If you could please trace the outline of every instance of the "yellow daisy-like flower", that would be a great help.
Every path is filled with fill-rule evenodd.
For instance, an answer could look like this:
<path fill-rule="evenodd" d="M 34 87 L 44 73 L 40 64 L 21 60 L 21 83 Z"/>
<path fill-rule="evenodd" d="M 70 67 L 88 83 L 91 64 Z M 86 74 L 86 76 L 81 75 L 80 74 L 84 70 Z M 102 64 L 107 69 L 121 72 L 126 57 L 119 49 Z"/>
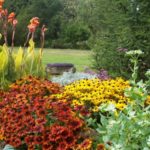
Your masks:
<path fill-rule="evenodd" d="M 102 81 L 96 78 L 97 79 L 85 79 L 77 81 L 64 87 L 64 91 L 62 95 L 63 97 L 67 97 L 71 102 L 73 106 L 80 105 L 85 105 L 91 110 L 95 112 L 98 111 L 98 107 L 103 103 L 110 103 L 108 102 L 114 103 L 117 109 L 122 110 L 130 100 L 130 99 L 124 96 L 124 90 L 129 87 L 130 87 L 129 82 L 130 81 L 126 81 L 121 78 L 112 79 L 108 80 Z"/>
<path fill-rule="evenodd" d="M 147 105 L 150 105 L 150 96 L 148 96 L 146 102 Z"/>
<path fill-rule="evenodd" d="M 122 103 L 118 103 L 114 106 L 116 106 L 116 108 L 120 109 L 118 110 L 123 110 L 125 108 L 126 104 Z"/>

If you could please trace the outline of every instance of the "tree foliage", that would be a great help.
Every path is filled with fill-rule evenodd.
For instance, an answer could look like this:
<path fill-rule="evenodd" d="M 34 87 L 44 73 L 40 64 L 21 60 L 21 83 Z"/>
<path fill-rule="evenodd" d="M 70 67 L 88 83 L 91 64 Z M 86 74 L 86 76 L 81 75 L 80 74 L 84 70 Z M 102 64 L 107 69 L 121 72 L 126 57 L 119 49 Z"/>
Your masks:
<path fill-rule="evenodd" d="M 72 48 L 89 48 L 94 49 L 94 65 L 96 69 L 102 68 L 110 70 L 110 72 L 114 72 L 115 69 L 115 75 L 121 74 L 127 77 L 126 70 L 129 70 L 129 66 L 126 65 L 126 60 L 123 56 L 123 51 L 126 50 L 140 49 L 144 51 L 145 55 L 141 60 L 141 68 L 140 73 L 141 73 L 148 68 L 150 68 L 149 62 L 150 58 L 150 15 L 149 6 L 150 8 L 150 2 L 146 0 L 85 0 L 28 0 L 24 1 L 20 0 L 6 0 L 5 6 L 11 11 L 15 11 L 17 14 L 17 18 L 20 23 L 17 28 L 18 32 L 16 44 L 23 43 L 26 33 L 27 28 L 21 27 L 28 24 L 28 20 L 35 16 L 39 17 L 42 23 L 45 23 L 49 29 L 46 36 L 46 45 L 51 47 Z M 36 38 L 36 42 L 41 39 Z M 37 37 L 40 33 L 38 30 Z"/>

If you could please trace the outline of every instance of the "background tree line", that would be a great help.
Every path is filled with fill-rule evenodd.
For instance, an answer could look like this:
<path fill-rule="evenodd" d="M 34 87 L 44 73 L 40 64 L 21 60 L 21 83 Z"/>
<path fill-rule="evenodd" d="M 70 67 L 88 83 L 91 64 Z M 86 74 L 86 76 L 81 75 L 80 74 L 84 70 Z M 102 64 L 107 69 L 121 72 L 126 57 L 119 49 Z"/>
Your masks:
<path fill-rule="evenodd" d="M 95 68 L 99 69 L 103 68 L 109 70 L 111 74 L 115 76 L 120 74 L 126 77 L 128 76 L 126 73 L 130 67 L 127 63 L 127 60 L 124 56 L 124 51 L 129 50 L 141 49 L 145 53 L 141 60 L 141 65 L 140 72 L 142 75 L 145 69 L 150 68 L 150 2 L 150 1 L 146 0 L 6 0 L 5 7 L 7 7 L 9 11 L 15 11 L 17 14 L 17 18 L 19 22 L 17 29 L 18 31 L 16 35 L 17 37 L 15 42 L 19 45 L 24 42 L 27 33 L 27 29 L 26 27 L 30 19 L 34 16 L 40 17 L 41 23 L 47 24 L 48 30 L 46 37 L 46 47 L 63 48 L 72 48 L 89 49 L 93 49 L 94 53 L 93 54 L 94 61 L 93 63 Z M 36 39 L 38 45 L 40 31 L 37 30 Z"/>

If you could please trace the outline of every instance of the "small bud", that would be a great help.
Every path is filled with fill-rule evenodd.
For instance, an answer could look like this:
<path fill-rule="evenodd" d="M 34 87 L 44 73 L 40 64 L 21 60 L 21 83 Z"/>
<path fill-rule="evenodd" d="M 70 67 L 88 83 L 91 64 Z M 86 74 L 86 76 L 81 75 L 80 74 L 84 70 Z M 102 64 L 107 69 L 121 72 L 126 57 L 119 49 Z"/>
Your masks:
<path fill-rule="evenodd" d="M 41 29 L 42 32 L 46 32 L 48 30 L 45 26 L 44 24 Z"/>
<path fill-rule="evenodd" d="M 14 19 L 12 24 L 14 25 L 12 26 L 16 26 L 18 24 L 18 20 L 16 19 Z"/>

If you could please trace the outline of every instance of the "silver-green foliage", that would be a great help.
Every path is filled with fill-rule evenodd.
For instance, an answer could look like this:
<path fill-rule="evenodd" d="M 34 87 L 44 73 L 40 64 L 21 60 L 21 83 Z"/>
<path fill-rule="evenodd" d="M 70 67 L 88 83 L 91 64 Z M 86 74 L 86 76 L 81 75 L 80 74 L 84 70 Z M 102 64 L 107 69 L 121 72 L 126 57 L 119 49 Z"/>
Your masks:
<path fill-rule="evenodd" d="M 108 149 L 115 150 L 138 150 L 136 149 L 146 150 L 150 149 L 150 107 L 149 107 L 142 109 L 141 110 L 139 106 L 138 109 L 133 106 L 128 106 L 121 112 L 120 112 L 117 117 L 114 112 L 109 110 L 108 114 L 111 115 L 108 117 L 104 116 L 101 114 L 100 113 L 101 119 L 101 123 L 103 124 L 97 124 L 97 128 L 96 129 L 99 134 L 98 141 L 105 143 L 105 145 Z M 105 112 L 106 112 L 105 109 L 100 108 Z"/>
<path fill-rule="evenodd" d="M 13 146 L 7 144 L 7 146 L 6 144 L 3 150 L 15 150 Z"/>
<path fill-rule="evenodd" d="M 66 85 L 71 83 L 77 80 L 86 79 L 90 79 L 98 77 L 96 75 L 92 75 L 87 73 L 78 72 L 74 73 L 70 72 L 64 72 L 63 75 L 56 77 L 52 77 L 52 82 L 54 82 L 58 83 L 62 85 Z"/>

